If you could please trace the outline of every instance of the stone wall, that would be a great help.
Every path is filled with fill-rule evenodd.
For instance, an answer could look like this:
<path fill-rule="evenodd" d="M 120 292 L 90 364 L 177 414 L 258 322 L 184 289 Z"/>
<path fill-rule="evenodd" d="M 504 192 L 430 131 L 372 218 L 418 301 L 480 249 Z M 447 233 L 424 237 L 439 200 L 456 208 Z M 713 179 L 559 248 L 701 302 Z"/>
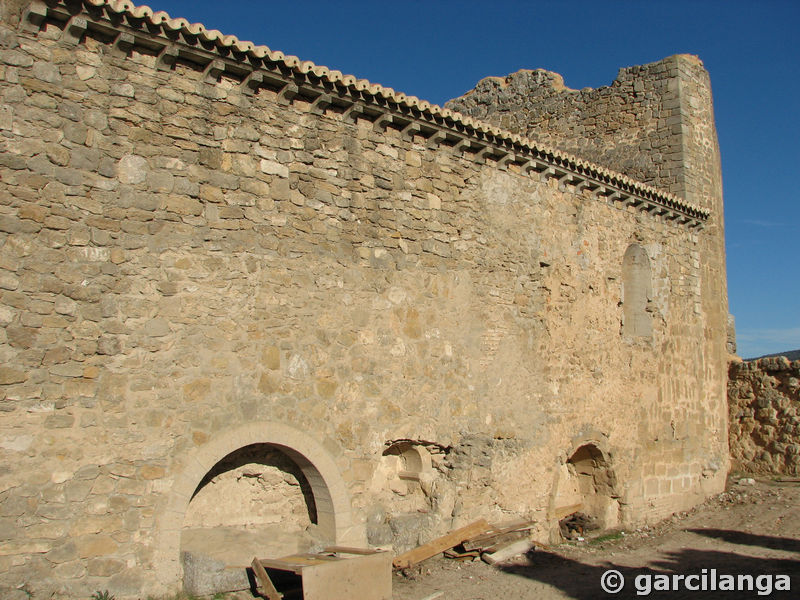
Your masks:
<path fill-rule="evenodd" d="M 0 23 L 0 378 L 0 587 L 23 587 L 37 597 L 80 597 L 104 588 L 124 599 L 173 590 L 180 584 L 180 538 L 196 488 L 226 455 L 253 444 L 268 444 L 292 459 L 313 491 L 319 536 L 345 543 L 387 543 L 403 548 L 481 516 L 497 521 L 522 516 L 537 519 L 541 535 L 557 534 L 559 476 L 578 448 L 591 443 L 613 472 L 620 523 L 654 521 L 722 489 L 727 468 L 726 371 L 717 367 L 725 348 L 724 264 L 719 213 L 702 230 L 628 204 L 603 201 L 585 188 L 475 156 L 331 106 L 322 110 L 302 96 L 289 97 L 225 73 L 211 79 L 197 64 L 179 58 L 165 68 L 144 31 L 124 48 L 106 27 L 65 35 L 63 23 L 46 19 L 29 32 Z M 649 269 L 648 336 L 624 334 L 623 256 L 633 244 L 645 250 Z M 399 441 L 428 453 L 429 464 L 408 476 L 408 462 L 386 451 Z"/>
<path fill-rule="evenodd" d="M 523 134 L 543 143 L 624 173 L 638 180 L 685 196 L 688 178 L 697 189 L 700 181 L 719 175 L 713 160 L 706 164 L 691 159 L 692 146 L 700 146 L 699 154 L 718 153 L 712 115 L 700 114 L 709 111 L 711 100 L 708 76 L 696 56 L 676 55 L 651 64 L 622 68 L 610 86 L 577 90 L 565 87 L 562 75 L 541 69 L 519 71 L 503 77 L 486 77 L 466 94 L 447 103 L 450 108 Z M 696 199 L 709 205 L 717 198 L 704 198 L 701 193 Z"/>
<path fill-rule="evenodd" d="M 566 87 L 560 75 L 540 69 L 520 71 L 504 77 L 489 77 L 481 80 L 473 90 L 447 103 L 448 107 L 529 136 L 552 147 L 615 169 L 639 180 L 672 192 L 711 211 L 711 216 L 705 224 L 708 246 L 701 262 L 702 310 L 710 334 L 703 353 L 709 377 L 705 384 L 714 390 L 714 397 L 726 397 L 725 383 L 715 375 L 728 369 L 729 349 L 718 343 L 718 336 L 729 328 L 727 308 L 727 287 L 725 263 L 723 201 L 720 153 L 715 126 L 710 77 L 699 58 L 693 55 L 679 54 L 645 65 L 622 68 L 610 86 L 573 90 Z M 725 407 L 716 404 L 715 420 L 724 421 L 727 417 Z"/>
<path fill-rule="evenodd" d="M 728 389 L 730 409 L 730 444 L 733 470 L 757 474 L 781 474 L 800 475 L 800 361 L 791 362 L 784 357 L 772 357 L 751 361 L 733 361 L 730 366 Z"/>

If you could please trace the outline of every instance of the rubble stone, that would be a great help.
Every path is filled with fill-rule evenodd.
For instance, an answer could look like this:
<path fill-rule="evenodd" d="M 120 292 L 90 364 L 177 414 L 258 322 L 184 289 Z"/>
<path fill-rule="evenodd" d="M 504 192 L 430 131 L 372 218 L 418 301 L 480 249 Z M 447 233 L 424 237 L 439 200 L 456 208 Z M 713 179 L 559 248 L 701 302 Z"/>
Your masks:
<path fill-rule="evenodd" d="M 800 387 L 797 383 L 800 372 L 800 361 L 789 361 L 786 357 L 778 356 L 749 361 L 734 360 L 730 363 L 728 390 L 730 428 L 729 432 L 732 466 L 734 470 L 762 475 L 773 474 L 800 475 L 800 459 L 797 442 L 800 437 Z"/>

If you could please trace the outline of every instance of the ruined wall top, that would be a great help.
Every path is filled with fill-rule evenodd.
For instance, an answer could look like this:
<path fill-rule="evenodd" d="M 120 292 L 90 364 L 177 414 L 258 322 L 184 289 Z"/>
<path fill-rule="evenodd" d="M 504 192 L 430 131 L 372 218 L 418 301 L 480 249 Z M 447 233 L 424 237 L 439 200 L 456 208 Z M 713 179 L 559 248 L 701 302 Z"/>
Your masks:
<path fill-rule="evenodd" d="M 721 208 L 721 176 L 718 172 L 718 146 L 714 129 L 709 77 L 698 56 L 679 54 L 652 63 L 622 68 L 611 85 L 595 88 L 572 89 L 566 86 L 561 75 L 541 69 L 521 70 L 503 77 L 487 77 L 478 82 L 474 89 L 448 102 L 446 107 L 552 146 L 561 151 L 580 156 L 633 178 L 697 203 L 715 213 Z"/>
<path fill-rule="evenodd" d="M 636 180 L 617 171 L 593 163 L 490 123 L 362 79 L 256 44 L 180 18 L 172 18 L 167 13 L 121 0 L 34 0 L 21 17 L 23 28 L 34 31 L 48 19 L 63 22 L 65 38 L 78 41 L 86 30 L 107 36 L 110 43 L 123 52 L 135 46 L 144 47 L 158 54 L 160 66 L 167 69 L 178 60 L 190 62 L 203 69 L 210 83 L 223 76 L 237 78 L 245 91 L 253 92 L 262 87 L 278 90 L 281 101 L 290 102 L 297 97 L 312 103 L 316 111 L 336 110 L 354 118 L 369 118 L 378 126 L 399 129 L 406 135 L 425 137 L 431 145 L 440 144 L 450 146 L 483 162 L 490 161 L 503 169 L 515 163 L 522 172 L 539 174 L 589 191 L 603 199 L 627 203 L 657 216 L 693 227 L 702 225 L 711 212 L 669 192 Z M 6 12 L 23 3 L 13 0 L 3 0 Z"/>

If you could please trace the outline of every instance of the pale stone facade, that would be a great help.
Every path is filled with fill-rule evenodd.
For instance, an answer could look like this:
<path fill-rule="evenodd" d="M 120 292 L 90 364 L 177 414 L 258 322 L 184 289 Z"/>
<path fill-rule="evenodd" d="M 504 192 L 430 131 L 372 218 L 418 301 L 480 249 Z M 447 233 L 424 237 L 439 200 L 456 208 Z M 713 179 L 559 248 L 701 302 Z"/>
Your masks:
<path fill-rule="evenodd" d="M 671 57 L 631 78 L 631 97 L 648 87 L 649 140 L 661 139 L 670 152 L 657 162 L 642 145 L 634 174 L 656 189 L 458 114 L 123 2 L 90 0 L 74 3 L 4 2 L 0 34 L 0 353 L 0 455 L 0 589 L 79 598 L 104 588 L 122 598 L 167 592 L 182 585 L 181 552 L 199 527 L 268 527 L 278 516 L 301 545 L 331 542 L 409 547 L 478 517 L 499 521 L 523 515 L 538 521 L 538 536 L 558 535 L 558 511 L 580 502 L 606 525 L 648 523 L 695 504 L 723 487 L 728 465 L 725 350 L 727 313 L 719 159 L 707 75 L 694 57 Z M 604 163 L 556 126 L 520 132 Z M 609 124 L 590 135 L 619 146 Z"/>

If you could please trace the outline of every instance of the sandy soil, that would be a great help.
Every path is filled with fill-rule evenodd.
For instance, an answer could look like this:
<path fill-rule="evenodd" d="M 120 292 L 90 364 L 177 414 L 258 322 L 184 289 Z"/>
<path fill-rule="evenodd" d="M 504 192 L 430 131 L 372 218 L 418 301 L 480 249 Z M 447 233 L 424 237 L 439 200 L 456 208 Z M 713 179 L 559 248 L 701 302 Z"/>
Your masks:
<path fill-rule="evenodd" d="M 491 567 L 480 561 L 466 563 L 440 558 L 430 559 L 408 574 L 394 576 L 394 600 L 468 600 L 559 599 L 590 600 L 596 598 L 725 598 L 800 598 L 800 484 L 759 481 L 754 485 L 741 485 L 734 479 L 727 491 L 690 512 L 677 515 L 654 527 L 627 532 L 617 538 L 565 544 L 548 550 L 536 550 L 498 566 Z M 722 575 L 753 575 L 753 591 L 689 591 L 681 581 L 681 591 L 652 591 L 645 595 L 648 579 L 655 588 L 656 576 L 702 574 L 704 568 L 707 588 Z M 601 587 L 601 576 L 610 568 L 618 571 L 625 577 L 625 586 L 618 594 L 607 594 Z M 791 590 L 766 593 L 769 582 L 775 589 L 779 575 L 787 575 Z M 702 587 L 703 579 L 690 581 Z M 757 581 L 758 574 L 769 576 Z"/>

